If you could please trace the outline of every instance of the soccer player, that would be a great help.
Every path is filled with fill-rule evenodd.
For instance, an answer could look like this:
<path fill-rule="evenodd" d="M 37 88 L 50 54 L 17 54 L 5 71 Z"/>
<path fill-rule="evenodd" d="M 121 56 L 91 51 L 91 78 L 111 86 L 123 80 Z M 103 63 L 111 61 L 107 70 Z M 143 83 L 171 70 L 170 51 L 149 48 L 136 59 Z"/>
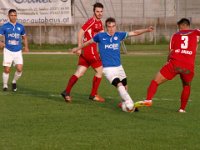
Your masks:
<path fill-rule="evenodd" d="M 200 36 L 200 30 L 197 29 L 193 30 L 190 29 L 190 22 L 187 18 L 182 18 L 181 20 L 177 22 L 178 27 L 179 31 L 172 36 L 170 43 L 170 47 L 169 52 L 168 61 L 161 69 L 156 75 L 154 79 L 151 82 L 148 88 L 147 93 L 146 100 L 137 102 L 136 103 L 141 105 L 142 106 L 151 106 L 152 104 L 152 99 L 154 96 L 156 92 L 159 85 L 169 80 L 171 80 L 177 75 L 179 75 L 182 82 L 182 87 L 183 87 L 180 99 L 181 100 L 181 104 L 179 109 L 178 112 L 184 113 L 190 94 L 191 86 L 191 82 L 193 78 L 194 74 L 194 64 L 196 53 L 198 36 Z"/>
<path fill-rule="evenodd" d="M 17 22 L 17 14 L 16 10 L 12 9 L 11 8 L 8 12 L 8 14 L 9 22 L 5 23 L 0 29 L 0 35 L 4 36 L 5 42 L 6 43 L 4 43 L 0 41 L 0 47 L 3 48 L 3 65 L 4 69 L 2 77 L 3 77 L 3 91 L 7 91 L 8 89 L 8 85 L 9 75 L 11 68 L 12 62 L 15 67 L 16 67 L 16 71 L 14 75 L 14 77 L 12 81 L 12 89 L 14 92 L 17 91 L 17 87 L 16 83 L 19 78 L 21 77 L 23 68 L 22 46 L 22 40 L 23 38 L 24 47 L 24 51 L 27 52 L 29 51 L 28 47 L 28 43 L 26 35 L 24 26 L 21 24 Z"/>
<path fill-rule="evenodd" d="M 71 102 L 72 98 L 71 99 L 70 93 L 72 88 L 81 76 L 83 76 L 87 70 L 90 66 L 94 69 L 95 73 L 93 80 L 92 89 L 90 94 L 89 99 L 99 102 L 103 102 L 106 100 L 99 95 L 98 94 L 98 88 L 100 84 L 102 77 L 102 63 L 97 50 L 97 46 L 95 43 L 83 48 L 83 53 L 79 54 L 79 58 L 77 70 L 75 72 L 70 78 L 67 85 L 65 90 L 61 93 L 66 102 Z M 93 36 L 97 34 L 98 32 L 103 31 L 103 25 L 101 20 L 103 13 L 103 6 L 102 4 L 97 2 L 93 6 L 93 10 L 94 14 L 82 27 L 78 33 L 78 46 L 83 45 L 81 44 L 89 40 L 94 37 Z"/>
<path fill-rule="evenodd" d="M 86 46 L 95 42 L 98 43 L 100 56 L 102 60 L 103 68 L 103 73 L 110 83 L 116 87 L 122 100 L 123 101 L 128 102 L 132 102 L 133 104 L 133 101 L 126 89 L 127 89 L 127 77 L 121 63 L 120 50 L 120 42 L 126 38 L 130 36 L 136 36 L 146 32 L 151 32 L 154 28 L 150 27 L 146 29 L 142 29 L 129 32 L 117 32 L 116 29 L 116 23 L 115 19 L 110 17 L 106 19 L 105 23 L 107 31 L 108 32 L 102 32 L 95 35 L 92 39 L 85 43 L 83 45 L 73 49 L 72 51 L 75 53 L 80 53 L 80 49 L 81 49 Z"/>

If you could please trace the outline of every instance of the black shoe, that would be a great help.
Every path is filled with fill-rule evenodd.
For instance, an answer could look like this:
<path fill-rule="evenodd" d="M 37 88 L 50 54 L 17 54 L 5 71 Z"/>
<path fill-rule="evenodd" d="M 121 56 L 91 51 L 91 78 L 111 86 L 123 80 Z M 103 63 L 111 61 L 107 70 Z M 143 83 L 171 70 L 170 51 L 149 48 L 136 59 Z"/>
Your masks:
<path fill-rule="evenodd" d="M 64 90 L 61 94 L 61 95 L 64 99 L 66 102 L 71 102 L 72 100 L 69 94 L 65 92 L 67 91 Z"/>
<path fill-rule="evenodd" d="M 9 88 L 5 87 L 4 86 L 3 91 L 7 91 L 8 89 Z"/>
<path fill-rule="evenodd" d="M 16 83 L 12 83 L 12 91 L 15 92 L 17 91 L 17 87 Z"/>
<path fill-rule="evenodd" d="M 135 112 L 139 112 L 139 109 L 136 107 L 134 111 Z"/>

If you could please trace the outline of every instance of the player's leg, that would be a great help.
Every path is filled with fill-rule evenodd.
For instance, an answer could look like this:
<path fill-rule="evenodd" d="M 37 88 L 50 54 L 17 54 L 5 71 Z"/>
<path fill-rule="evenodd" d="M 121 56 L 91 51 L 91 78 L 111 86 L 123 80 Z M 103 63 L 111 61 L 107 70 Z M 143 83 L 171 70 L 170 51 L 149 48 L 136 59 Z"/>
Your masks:
<path fill-rule="evenodd" d="M 126 89 L 123 85 L 119 78 L 115 78 L 114 80 L 113 78 L 112 85 L 114 85 L 116 87 L 120 96 L 123 101 L 132 101 L 132 99 Z"/>
<path fill-rule="evenodd" d="M 77 69 L 73 75 L 72 75 L 68 81 L 68 83 L 65 90 L 61 93 L 61 94 L 65 100 L 67 102 L 71 102 L 71 100 L 72 100 L 70 95 L 71 91 L 71 90 L 81 76 L 83 76 L 86 71 L 87 71 L 87 67 L 79 65 L 77 68 Z"/>
<path fill-rule="evenodd" d="M 103 68 L 103 72 L 108 81 L 114 86 L 116 87 L 120 96 L 123 101 L 132 101 L 132 99 L 126 89 L 124 85 L 123 85 L 121 80 L 120 79 L 122 75 L 122 71 L 123 73 L 123 77 L 126 77 L 125 73 L 122 66 L 118 67 L 113 67 Z"/>
<path fill-rule="evenodd" d="M 156 75 L 154 79 L 151 82 L 147 90 L 146 100 L 137 102 L 135 104 L 136 107 L 145 106 L 152 106 L 152 100 L 157 91 L 158 86 L 163 83 L 174 78 L 177 74 L 175 70 L 174 71 L 174 66 L 172 62 L 168 62 L 168 63 L 164 65 Z"/>
<path fill-rule="evenodd" d="M 3 90 L 6 91 L 7 91 L 8 87 L 8 83 L 10 71 L 11 66 L 13 61 L 13 57 L 12 52 L 8 50 L 5 48 L 3 50 L 3 69 L 4 67 L 2 75 L 3 81 Z"/>
<path fill-rule="evenodd" d="M 4 69 L 2 74 L 3 82 L 3 91 L 7 91 L 8 89 L 8 83 L 10 71 L 10 67 L 6 66 L 4 66 Z"/>
<path fill-rule="evenodd" d="M 18 79 L 22 76 L 23 66 L 23 61 L 22 52 L 20 51 L 18 52 L 13 52 L 14 58 L 13 62 L 14 60 L 14 67 L 15 65 L 16 69 L 13 80 L 12 81 L 12 89 L 14 92 L 17 91 L 17 84 L 16 83 Z"/>
<path fill-rule="evenodd" d="M 71 102 L 72 99 L 70 95 L 71 91 L 71 90 L 81 76 L 83 76 L 87 70 L 87 69 L 89 66 L 89 65 L 86 59 L 81 55 L 79 57 L 78 66 L 75 72 L 69 79 L 67 85 L 65 89 L 61 94 L 61 95 L 65 100 L 67 102 Z"/>
<path fill-rule="evenodd" d="M 181 101 L 181 105 L 179 109 L 179 112 L 185 112 L 185 109 L 187 105 L 190 94 L 191 88 L 191 82 L 194 76 L 193 70 L 192 72 L 191 72 L 188 74 L 182 74 L 180 75 L 182 83 L 183 88 L 181 94 L 181 99 L 180 97 Z"/>
<path fill-rule="evenodd" d="M 17 64 L 16 67 L 16 69 L 13 80 L 12 81 L 12 89 L 15 93 L 17 90 L 17 83 L 16 83 L 18 79 L 22 76 L 23 64 Z"/>
<path fill-rule="evenodd" d="M 151 82 L 148 88 L 147 87 L 147 91 L 146 100 L 142 101 L 139 101 L 135 103 L 135 107 L 148 106 L 146 107 L 152 106 L 152 100 L 157 91 L 158 86 L 163 83 L 167 81 L 168 79 L 165 78 L 161 73 L 162 72 L 158 72 L 155 77 Z"/>
<path fill-rule="evenodd" d="M 91 92 L 89 98 L 90 99 L 95 100 L 93 101 L 103 102 L 106 100 L 98 94 L 98 89 L 101 82 L 103 71 L 102 63 L 99 61 L 97 61 L 91 64 L 91 65 L 95 71 L 96 72 L 93 78 L 92 87 Z"/>

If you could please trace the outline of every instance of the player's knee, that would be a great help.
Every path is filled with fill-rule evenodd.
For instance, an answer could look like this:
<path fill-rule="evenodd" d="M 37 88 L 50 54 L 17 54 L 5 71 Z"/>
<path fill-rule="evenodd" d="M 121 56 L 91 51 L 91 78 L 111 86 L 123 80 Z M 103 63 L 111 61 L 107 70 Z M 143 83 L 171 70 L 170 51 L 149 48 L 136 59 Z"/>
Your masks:
<path fill-rule="evenodd" d="M 127 78 L 125 78 L 121 81 L 124 87 L 125 86 L 127 85 Z"/>
<path fill-rule="evenodd" d="M 120 82 L 121 82 L 119 78 L 115 78 L 112 82 L 112 86 L 113 84 L 116 88 Z"/>
<path fill-rule="evenodd" d="M 5 69 L 4 67 L 4 73 L 9 74 L 10 72 L 10 68 L 6 67 Z"/>

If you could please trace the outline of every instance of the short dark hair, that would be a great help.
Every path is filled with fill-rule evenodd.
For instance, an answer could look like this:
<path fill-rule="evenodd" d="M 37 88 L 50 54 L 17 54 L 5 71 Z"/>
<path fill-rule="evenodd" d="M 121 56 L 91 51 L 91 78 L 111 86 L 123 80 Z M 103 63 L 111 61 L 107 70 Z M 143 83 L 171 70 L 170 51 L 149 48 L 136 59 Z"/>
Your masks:
<path fill-rule="evenodd" d="M 116 23 L 116 22 L 115 18 L 111 17 L 110 17 L 106 19 L 105 24 L 107 28 L 107 23 L 112 23 L 110 22 Z"/>
<path fill-rule="evenodd" d="M 182 24 L 186 24 L 186 25 L 190 26 L 190 22 L 189 19 L 185 18 L 181 18 L 183 19 L 180 19 L 177 23 L 178 26 Z"/>
<path fill-rule="evenodd" d="M 18 12 L 14 9 L 10 9 L 8 12 L 8 14 L 12 13 L 16 13 Z"/>
<path fill-rule="evenodd" d="M 95 12 L 96 7 L 101 8 L 103 9 L 104 7 L 102 3 L 97 2 L 97 4 L 96 2 L 93 6 L 93 12 Z"/>

